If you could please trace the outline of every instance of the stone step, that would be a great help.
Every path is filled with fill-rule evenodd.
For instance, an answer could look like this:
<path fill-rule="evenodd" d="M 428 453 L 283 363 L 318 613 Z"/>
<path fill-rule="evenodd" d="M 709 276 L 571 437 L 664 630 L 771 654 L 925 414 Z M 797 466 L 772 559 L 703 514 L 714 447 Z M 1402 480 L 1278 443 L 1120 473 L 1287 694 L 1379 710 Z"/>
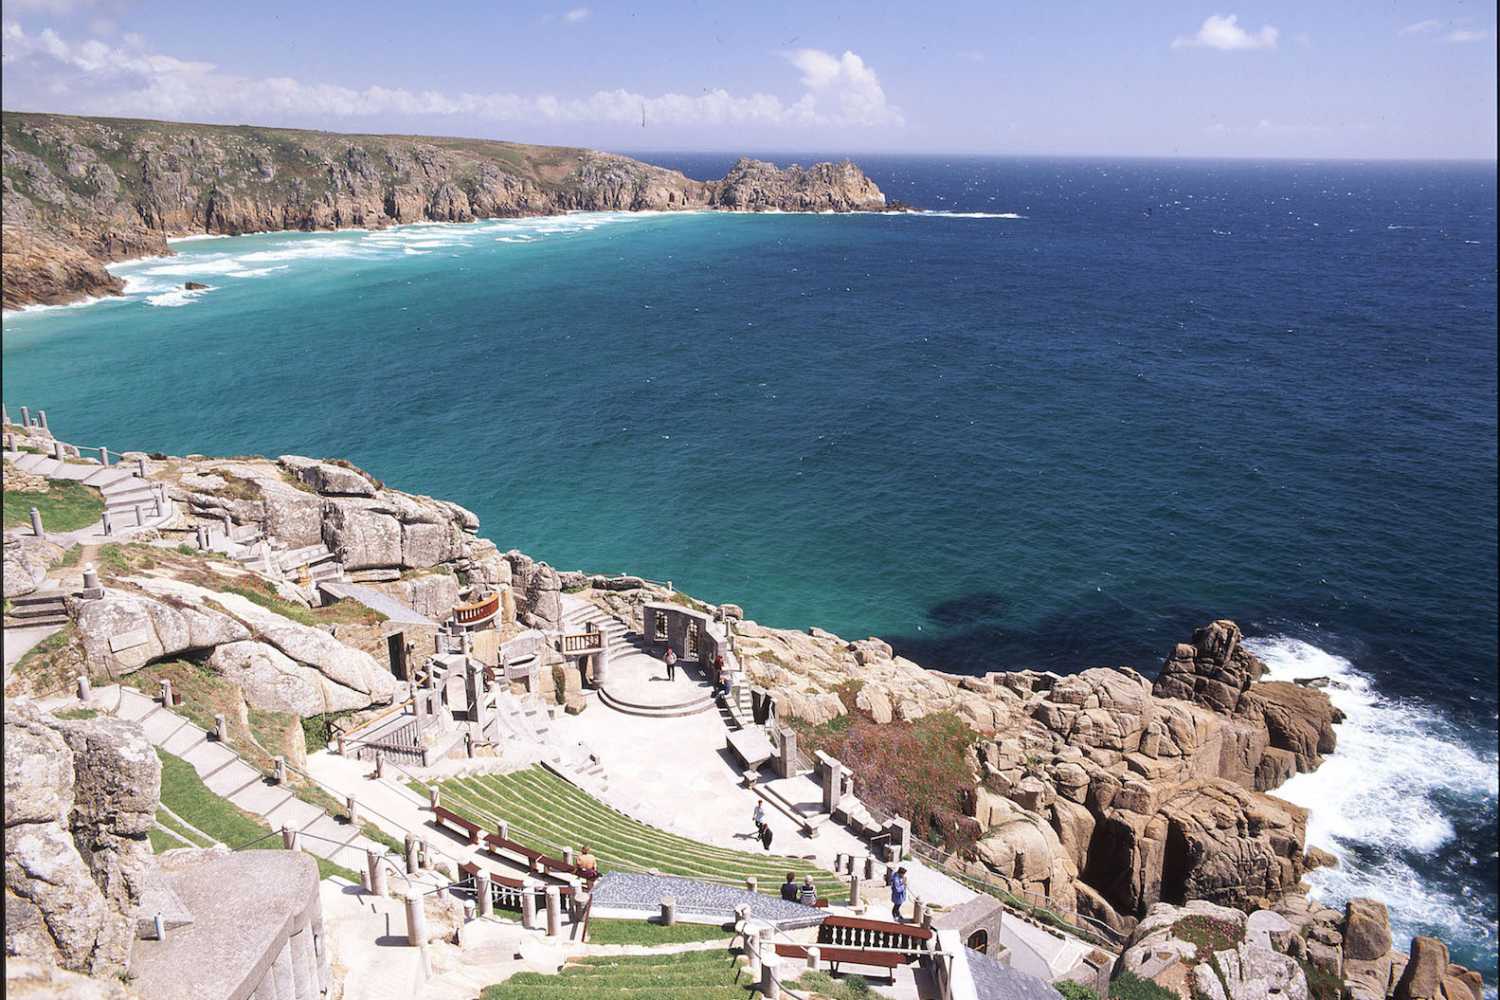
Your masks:
<path fill-rule="evenodd" d="M 98 487 L 101 493 L 107 498 L 118 495 L 145 491 L 154 493 L 156 486 L 154 482 L 129 474 L 125 474 Z"/>
<path fill-rule="evenodd" d="M 645 717 L 664 718 L 678 717 L 696 714 L 714 708 L 716 702 L 710 693 L 698 699 L 681 703 L 666 705 L 648 705 L 633 703 L 610 693 L 607 687 L 598 689 L 599 700 L 617 711 L 627 714 Z"/>
<path fill-rule="evenodd" d="M 34 615 L 23 616 L 7 615 L 5 619 L 6 627 L 21 628 L 36 628 L 69 623 L 71 619 L 64 613 L 43 613 Z"/>
<path fill-rule="evenodd" d="M 65 594 L 59 591 L 50 591 L 46 592 L 37 592 L 27 595 L 9 598 L 12 608 L 39 607 L 56 606 L 60 607 L 64 605 Z"/>
<path fill-rule="evenodd" d="M 113 467 L 106 468 L 101 467 L 81 482 L 87 485 L 102 489 L 107 486 L 135 478 L 133 473 Z"/>
<path fill-rule="evenodd" d="M 63 467 L 64 463 L 54 458 L 46 458 L 29 470 L 32 474 L 49 478 L 54 477 L 57 471 Z"/>
<path fill-rule="evenodd" d="M 22 453 L 20 457 L 14 460 L 14 464 L 20 471 L 32 472 L 42 463 L 48 461 L 47 456 L 33 453 Z"/>

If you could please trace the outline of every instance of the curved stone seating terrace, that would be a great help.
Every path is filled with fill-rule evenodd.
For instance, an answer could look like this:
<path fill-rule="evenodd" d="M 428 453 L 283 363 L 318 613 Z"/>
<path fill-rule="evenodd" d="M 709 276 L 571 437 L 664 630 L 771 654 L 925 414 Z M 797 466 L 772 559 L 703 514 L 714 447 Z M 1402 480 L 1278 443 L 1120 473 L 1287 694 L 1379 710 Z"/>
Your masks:
<path fill-rule="evenodd" d="M 501 984 L 485 988 L 480 1000 L 534 1000 L 541 996 L 585 1000 L 650 996 L 669 1000 L 746 1000 L 749 982 L 737 957 L 723 950 L 715 949 L 662 954 L 583 957 L 565 967 L 560 974 L 520 973 Z"/>
<path fill-rule="evenodd" d="M 557 776 L 538 767 L 505 774 L 455 778 L 437 783 L 443 807 L 492 831 L 503 818 L 509 825 L 509 838 L 537 850 L 556 855 L 565 847 L 591 846 L 603 873 L 613 871 L 639 872 L 654 869 L 663 874 L 743 885 L 746 876 L 754 876 L 762 893 L 777 893 L 787 871 L 813 876 L 819 896 L 837 902 L 847 898 L 846 888 L 837 876 L 802 859 L 712 846 L 643 824 L 615 811 Z M 412 787 L 426 798 L 427 786 L 413 781 Z"/>
<path fill-rule="evenodd" d="M 629 714 L 665 717 L 693 714 L 714 708 L 712 687 L 704 671 L 695 664 L 679 662 L 674 680 L 667 680 L 665 666 L 659 657 L 634 649 L 629 654 L 611 657 L 608 674 L 599 692 L 600 701 L 612 708 Z"/>

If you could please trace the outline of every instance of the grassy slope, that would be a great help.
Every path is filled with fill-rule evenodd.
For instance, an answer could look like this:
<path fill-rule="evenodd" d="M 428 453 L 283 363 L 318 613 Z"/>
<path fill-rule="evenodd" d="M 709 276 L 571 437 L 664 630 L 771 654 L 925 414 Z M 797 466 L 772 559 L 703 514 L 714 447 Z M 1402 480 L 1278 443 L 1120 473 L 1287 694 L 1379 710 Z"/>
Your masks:
<path fill-rule="evenodd" d="M 3 491 L 3 524 L 6 529 L 29 525 L 29 511 L 33 506 L 40 512 L 45 530 L 50 533 L 71 531 L 86 527 L 99 521 L 104 509 L 102 498 L 96 490 L 73 481 L 50 482 L 47 493 L 30 493 Z"/>
<path fill-rule="evenodd" d="M 736 957 L 718 949 L 657 955 L 587 957 L 565 967 L 561 974 L 521 973 L 502 984 L 485 988 L 480 1000 L 576 1000 L 599 998 L 651 998 L 655 1000 L 748 1000 L 752 996 L 743 968 Z"/>

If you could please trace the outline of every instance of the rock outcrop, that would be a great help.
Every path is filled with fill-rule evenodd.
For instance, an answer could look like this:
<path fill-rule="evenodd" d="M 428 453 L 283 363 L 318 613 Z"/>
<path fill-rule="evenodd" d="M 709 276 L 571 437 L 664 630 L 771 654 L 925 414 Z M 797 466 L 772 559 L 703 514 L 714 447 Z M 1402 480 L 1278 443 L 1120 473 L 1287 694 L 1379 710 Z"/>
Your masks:
<path fill-rule="evenodd" d="M 159 794 L 161 765 L 140 727 L 107 718 L 61 721 L 40 711 L 27 700 L 6 703 L 4 725 L 5 797 L 6 954 L 96 976 L 116 976 L 127 968 L 134 931 L 134 910 L 140 900 L 151 850 L 146 834 L 153 821 Z"/>
<path fill-rule="evenodd" d="M 379 136 L 5 112 L 3 116 L 3 273 L 5 308 L 120 293 L 123 283 L 104 268 L 109 261 L 170 253 L 165 237 L 198 233 L 236 234 L 293 229 L 371 228 L 422 221 L 458 222 L 583 210 L 665 210 L 696 209 L 814 211 L 883 210 L 886 197 L 849 162 L 782 169 L 761 161 L 740 160 L 722 181 L 696 181 L 678 172 L 598 151 L 449 138 Z"/>
<path fill-rule="evenodd" d="M 37 590 L 45 579 L 48 567 L 61 555 L 62 549 L 43 538 L 32 535 L 27 531 L 7 532 L 3 538 L 3 596 L 7 598 L 24 596 Z"/>

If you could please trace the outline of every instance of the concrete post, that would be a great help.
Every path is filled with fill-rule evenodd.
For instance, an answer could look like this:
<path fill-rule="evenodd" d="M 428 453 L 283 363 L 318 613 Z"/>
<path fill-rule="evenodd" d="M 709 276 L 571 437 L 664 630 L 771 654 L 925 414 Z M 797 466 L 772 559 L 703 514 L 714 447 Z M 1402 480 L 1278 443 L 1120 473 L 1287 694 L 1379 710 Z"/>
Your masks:
<path fill-rule="evenodd" d="M 405 867 L 408 875 L 416 874 L 418 870 L 418 844 L 417 839 L 414 835 L 408 834 L 405 839 Z"/>
<path fill-rule="evenodd" d="M 782 977 L 781 960 L 773 951 L 762 958 L 762 972 L 760 984 L 760 990 L 764 1000 L 781 1000 L 782 995 L 781 984 Z"/>
<path fill-rule="evenodd" d="M 7 425 L 11 423 L 11 419 L 9 415 L 8 409 L 9 408 L 0 403 L 0 421 Z"/>
<path fill-rule="evenodd" d="M 30 522 L 33 534 L 37 537 L 44 537 L 44 531 L 42 517 L 39 511 L 36 507 L 32 507 L 29 512 Z"/>
<path fill-rule="evenodd" d="M 662 926 L 673 926 L 675 923 L 675 897 L 668 896 L 662 898 L 660 902 L 660 918 Z"/>
<path fill-rule="evenodd" d="M 842 852 L 838 852 L 835 856 L 833 867 L 833 871 L 840 874 L 843 870 L 845 854 Z"/>
<path fill-rule="evenodd" d="M 144 504 L 140 503 L 136 503 L 133 508 L 135 513 L 137 527 L 143 526 L 145 517 L 144 510 Z"/>
<path fill-rule="evenodd" d="M 560 892 L 558 886 L 548 886 L 545 892 L 547 927 L 547 937 L 558 937 L 561 932 Z"/>
<path fill-rule="evenodd" d="M 21 419 L 21 426 L 28 428 L 31 426 L 31 418 L 29 408 L 23 405 L 20 409 Z"/>
<path fill-rule="evenodd" d="M 214 737 L 216 741 L 222 743 L 228 741 L 228 728 L 227 719 L 224 714 L 220 713 L 214 715 Z"/>
<path fill-rule="evenodd" d="M 85 590 L 96 590 L 100 588 L 99 576 L 95 566 L 91 563 L 84 565 L 83 574 L 83 585 Z"/>
<path fill-rule="evenodd" d="M 429 789 L 430 808 L 435 809 L 439 808 L 440 804 L 440 788 L 434 784 Z"/>
<path fill-rule="evenodd" d="M 285 784 L 287 777 L 286 762 L 284 756 L 279 755 L 273 758 L 275 770 L 275 782 L 278 784 Z"/>
<path fill-rule="evenodd" d="M 793 776 L 796 771 L 797 735 L 794 730 L 784 727 L 779 730 L 780 744 L 780 753 L 778 759 L 777 768 L 780 776 L 784 778 Z"/>
<path fill-rule="evenodd" d="M 428 840 L 424 838 L 419 838 L 418 842 L 419 848 L 419 866 L 425 868 L 431 868 L 433 862 L 431 846 Z"/>
<path fill-rule="evenodd" d="M 751 926 L 748 921 L 744 930 L 745 938 L 745 951 L 748 957 L 748 966 L 747 970 L 751 980 L 758 983 L 761 972 L 761 953 L 759 947 L 758 926 Z"/>
<path fill-rule="evenodd" d="M 410 946 L 425 948 L 427 940 L 427 927 L 423 897 L 419 894 L 411 894 L 405 897 L 405 906 L 407 921 L 407 938 Z"/>
<path fill-rule="evenodd" d="M 605 633 L 600 651 L 594 655 L 593 670 L 595 687 L 602 687 L 609 671 L 609 660 L 608 637 Z"/>
<path fill-rule="evenodd" d="M 136 475 L 141 478 L 146 478 L 145 458 L 139 456 L 136 460 Z"/>
<path fill-rule="evenodd" d="M 354 825 L 358 825 L 360 821 L 356 797 L 350 794 L 347 798 L 347 807 L 350 823 Z"/>
<path fill-rule="evenodd" d="M 382 858 L 382 853 L 371 848 L 367 853 L 367 872 L 372 894 L 383 897 L 387 895 L 386 874 Z"/>
<path fill-rule="evenodd" d="M 103 534 L 107 536 L 113 534 L 113 525 L 111 515 L 107 509 L 102 515 L 102 522 Z"/>
<path fill-rule="evenodd" d="M 474 750 L 474 745 L 473 734 L 469 732 L 465 732 L 464 737 L 464 742 L 466 758 L 473 759 L 475 755 Z"/>
<path fill-rule="evenodd" d="M 849 901 L 848 905 L 851 907 L 858 907 L 861 902 L 860 890 L 861 888 L 861 880 L 859 874 L 851 874 L 849 880 Z"/>
<path fill-rule="evenodd" d="M 49 430 L 46 412 L 47 411 L 39 409 L 37 412 L 38 422 L 38 426 L 45 431 Z"/>
<path fill-rule="evenodd" d="M 87 676 L 81 674 L 77 676 L 77 690 L 79 700 L 84 703 L 88 703 L 91 699 L 91 686 Z"/>
<path fill-rule="evenodd" d="M 505 840 L 509 840 L 508 833 L 508 821 L 502 819 L 497 822 L 497 832 L 500 839 Z"/>
<path fill-rule="evenodd" d="M 385 778 L 385 763 L 384 754 L 377 751 L 375 761 L 375 776 L 378 781 Z"/>
<path fill-rule="evenodd" d="M 60 440 L 54 439 L 53 446 L 53 458 L 59 461 L 62 461 L 64 457 L 64 448 L 63 444 Z"/>
<path fill-rule="evenodd" d="M 173 694 L 171 681 L 167 678 L 160 679 L 160 696 L 163 707 L 168 708 L 173 707 Z"/>
<path fill-rule="evenodd" d="M 342 757 L 347 756 L 346 747 L 346 741 L 344 735 L 339 735 L 337 738 L 337 754 Z"/>
<path fill-rule="evenodd" d="M 109 451 L 107 447 L 100 446 L 100 452 L 101 464 L 104 468 L 109 466 Z"/>
<path fill-rule="evenodd" d="M 913 922 L 919 925 L 923 924 L 926 911 L 926 905 L 924 900 L 917 896 L 913 903 Z"/>
<path fill-rule="evenodd" d="M 298 831 L 294 828 L 284 825 L 281 830 L 284 846 L 288 851 L 294 851 L 298 849 Z"/>
<path fill-rule="evenodd" d="M 747 890 L 753 893 L 757 891 L 757 880 L 755 876 L 747 876 L 745 880 Z"/>
<path fill-rule="evenodd" d="M 767 968 L 777 961 L 772 940 L 774 931 L 770 925 L 764 923 L 757 930 L 755 951 L 759 954 L 761 966 L 758 980 L 764 985 Z M 773 998 L 774 994 L 766 993 L 765 998 Z"/>
<path fill-rule="evenodd" d="M 475 875 L 475 889 L 479 916 L 484 917 L 491 916 L 493 911 L 493 900 L 491 894 L 491 883 L 488 874 L 481 872 Z"/>
<path fill-rule="evenodd" d="M 166 928 L 164 916 L 158 912 L 154 917 L 154 923 L 155 939 L 159 941 L 164 941 L 166 936 Z"/>
<path fill-rule="evenodd" d="M 536 895 L 531 887 L 527 887 L 521 893 L 522 926 L 527 929 L 536 929 Z"/>
<path fill-rule="evenodd" d="M 816 945 L 810 946 L 806 949 L 806 970 L 810 972 L 816 972 L 820 970 L 820 950 Z"/>
<path fill-rule="evenodd" d="M 863 878 L 867 881 L 873 881 L 875 877 L 875 866 L 876 862 L 874 856 L 870 855 L 864 858 L 863 865 Z"/>
<path fill-rule="evenodd" d="M 572 865 L 574 862 L 574 851 L 572 847 L 564 847 L 563 852 L 563 859 L 567 864 Z"/>

